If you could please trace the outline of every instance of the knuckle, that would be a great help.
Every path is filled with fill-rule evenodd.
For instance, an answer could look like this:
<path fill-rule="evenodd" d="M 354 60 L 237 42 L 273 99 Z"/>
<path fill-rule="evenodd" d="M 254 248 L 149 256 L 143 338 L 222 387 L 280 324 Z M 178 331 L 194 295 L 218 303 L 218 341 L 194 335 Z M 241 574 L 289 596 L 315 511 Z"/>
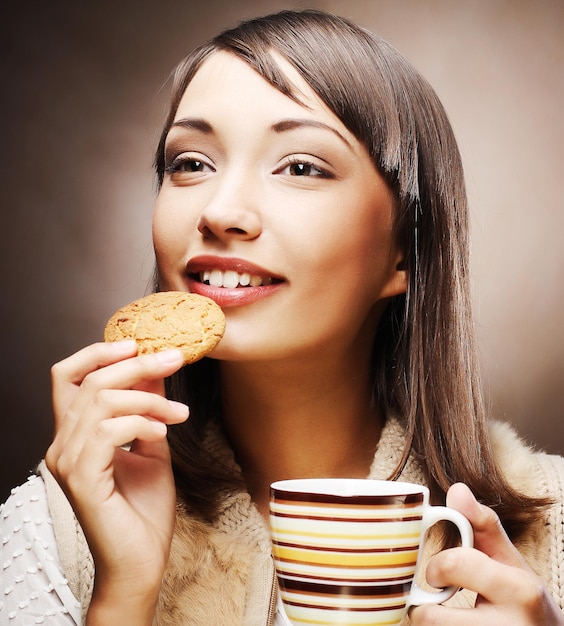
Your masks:
<path fill-rule="evenodd" d="M 55 440 L 49 447 L 46 452 L 45 457 L 45 462 L 48 469 L 55 477 L 57 472 L 58 446 Z"/>
<path fill-rule="evenodd" d="M 498 515 L 495 510 L 490 507 L 483 505 L 480 507 L 481 515 L 477 521 L 477 526 L 482 527 L 480 528 L 494 527 L 504 532 L 501 521 Z"/>
<path fill-rule="evenodd" d="M 69 453 L 63 453 L 59 455 L 54 464 L 54 467 L 57 477 L 66 480 L 72 475 L 74 467 L 74 458 L 71 457 Z"/>
<path fill-rule="evenodd" d="M 45 455 L 46 466 L 66 493 L 72 492 L 74 471 L 76 463 L 76 458 L 64 450 L 59 452 L 57 444 L 52 444 Z"/>
<path fill-rule="evenodd" d="M 461 562 L 461 549 L 449 549 L 443 551 L 435 557 L 433 565 L 434 569 L 434 574 L 438 576 L 441 581 L 441 584 L 445 584 L 444 581 L 449 581 L 452 577 L 453 573 L 459 570 Z"/>
<path fill-rule="evenodd" d="M 99 441 L 104 441 L 108 439 L 110 431 L 110 426 L 107 420 L 102 420 L 95 425 L 92 434 L 93 438 Z"/>
<path fill-rule="evenodd" d="M 99 389 L 94 392 L 93 402 L 95 406 L 106 409 L 110 407 L 112 403 L 112 394 L 111 390 L 105 389 Z"/>
<path fill-rule="evenodd" d="M 97 381 L 96 371 L 87 374 L 82 381 L 80 385 L 81 389 L 87 392 L 94 392 L 97 388 L 96 379 Z"/>
<path fill-rule="evenodd" d="M 486 520 L 491 526 L 496 528 L 498 532 L 502 535 L 506 534 L 501 520 L 497 512 L 490 508 L 486 508 L 487 513 L 486 514 Z"/>
<path fill-rule="evenodd" d="M 51 377 L 54 378 L 58 377 L 59 374 L 61 369 L 60 362 L 57 362 L 51 366 Z"/>
<path fill-rule="evenodd" d="M 52 365 L 50 372 L 52 382 L 56 382 L 60 380 L 65 377 L 66 368 L 63 360 Z"/>

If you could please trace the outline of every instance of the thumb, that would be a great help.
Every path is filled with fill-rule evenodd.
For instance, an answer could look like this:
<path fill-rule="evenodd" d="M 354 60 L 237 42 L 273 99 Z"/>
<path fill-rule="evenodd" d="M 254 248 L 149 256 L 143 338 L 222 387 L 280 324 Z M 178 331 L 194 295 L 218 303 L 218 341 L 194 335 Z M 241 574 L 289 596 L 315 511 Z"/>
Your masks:
<path fill-rule="evenodd" d="M 461 483 L 453 484 L 447 494 L 446 504 L 464 515 L 472 525 L 474 533 L 474 547 L 498 562 L 517 567 L 526 567 L 525 563 L 519 552 L 511 542 L 504 529 L 498 516 L 493 509 L 479 503 L 466 485 Z"/>

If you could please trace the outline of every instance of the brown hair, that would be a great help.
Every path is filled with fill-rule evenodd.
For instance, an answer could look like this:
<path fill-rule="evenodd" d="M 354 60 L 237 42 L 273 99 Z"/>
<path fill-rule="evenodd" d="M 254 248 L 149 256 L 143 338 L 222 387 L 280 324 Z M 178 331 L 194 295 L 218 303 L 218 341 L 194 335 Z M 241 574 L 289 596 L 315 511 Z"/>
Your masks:
<path fill-rule="evenodd" d="M 416 455 L 424 468 L 434 502 L 443 500 L 448 487 L 456 481 L 465 482 L 482 502 L 496 509 L 510 536 L 515 539 L 548 502 L 518 494 L 506 481 L 494 460 L 488 439 L 477 359 L 470 299 L 467 203 L 461 161 L 450 123 L 433 89 L 390 44 L 344 19 L 318 11 L 283 12 L 242 23 L 195 50 L 176 69 L 170 112 L 157 151 L 155 166 L 160 184 L 164 171 L 164 143 L 182 94 L 204 59 L 222 49 L 240 57 L 280 91 L 297 100 L 291 85 L 271 55 L 272 49 L 289 61 L 350 131 L 366 146 L 372 159 L 396 195 L 396 234 L 405 252 L 405 268 L 410 276 L 407 294 L 393 298 L 382 319 L 374 342 L 373 357 L 375 394 L 385 414 L 399 417 L 407 433 L 403 461 L 390 479 L 398 476 L 410 453 Z M 215 363 L 205 360 L 180 372 L 171 382 L 170 393 L 190 403 L 192 416 L 186 426 L 170 429 L 170 441 L 179 492 L 203 518 L 213 519 L 219 490 L 234 486 L 229 471 L 202 458 L 202 436 L 210 416 L 220 414 L 219 394 L 210 392 L 217 384 Z"/>

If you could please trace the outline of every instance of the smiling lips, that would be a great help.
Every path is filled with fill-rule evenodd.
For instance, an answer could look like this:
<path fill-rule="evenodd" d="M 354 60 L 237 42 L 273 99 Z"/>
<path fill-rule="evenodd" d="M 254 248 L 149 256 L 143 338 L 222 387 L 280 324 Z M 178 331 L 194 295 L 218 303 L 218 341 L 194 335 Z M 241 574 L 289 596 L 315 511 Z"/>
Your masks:
<path fill-rule="evenodd" d="M 186 270 L 188 275 L 189 289 L 192 293 L 197 293 L 209 297 L 222 307 L 239 306 L 251 303 L 273 294 L 285 281 L 263 269 L 242 259 L 226 258 L 214 256 L 200 256 L 192 259 L 188 264 Z"/>

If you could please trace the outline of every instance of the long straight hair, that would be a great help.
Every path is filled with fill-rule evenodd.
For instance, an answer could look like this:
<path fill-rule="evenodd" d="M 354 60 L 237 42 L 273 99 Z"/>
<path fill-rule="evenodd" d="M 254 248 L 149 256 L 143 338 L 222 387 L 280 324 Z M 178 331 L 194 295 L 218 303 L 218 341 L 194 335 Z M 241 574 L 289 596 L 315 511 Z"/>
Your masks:
<path fill-rule="evenodd" d="M 405 269 L 409 277 L 407 292 L 390 300 L 373 343 L 374 396 L 385 415 L 398 417 L 404 426 L 407 437 L 402 461 L 389 478 L 397 478 L 411 453 L 419 460 L 425 472 L 434 502 L 442 501 L 449 486 L 458 481 L 465 482 L 482 502 L 496 509 L 510 536 L 515 540 L 530 522 L 538 518 L 547 501 L 523 496 L 508 484 L 496 463 L 488 439 L 472 317 L 469 275 L 468 211 L 461 159 L 449 120 L 437 96 L 425 79 L 387 42 L 344 19 L 319 11 L 286 11 L 245 22 L 196 49 L 176 68 L 169 115 L 157 150 L 155 164 L 159 185 L 164 175 L 164 142 L 184 91 L 205 59 L 219 51 L 228 51 L 246 62 L 274 87 L 297 102 L 300 98 L 274 58 L 273 51 L 287 60 L 348 129 L 362 142 L 395 195 L 395 234 L 405 254 Z M 169 436 L 178 491 L 194 512 L 209 520 L 215 517 L 221 491 L 235 487 L 236 480 L 229 469 L 211 461 L 201 448 L 207 422 L 222 415 L 216 363 L 206 359 L 177 373 L 169 382 L 169 394 L 190 404 L 192 418 L 184 425 L 171 428 Z"/>

